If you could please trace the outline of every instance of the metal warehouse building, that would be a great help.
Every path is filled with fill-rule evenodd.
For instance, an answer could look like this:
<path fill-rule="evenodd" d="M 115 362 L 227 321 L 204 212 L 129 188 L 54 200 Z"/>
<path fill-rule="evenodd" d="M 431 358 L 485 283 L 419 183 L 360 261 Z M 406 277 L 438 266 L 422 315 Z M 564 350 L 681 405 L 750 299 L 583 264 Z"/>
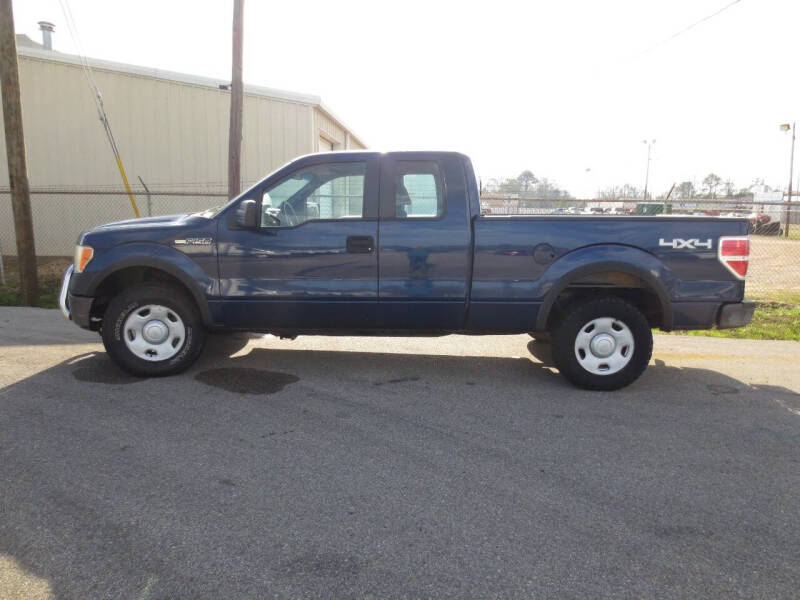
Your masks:
<path fill-rule="evenodd" d="M 223 202 L 227 186 L 227 158 L 230 100 L 225 81 L 94 59 L 86 59 L 99 90 L 142 215 L 192 211 Z M 79 57 L 47 50 L 24 36 L 17 36 L 23 113 L 30 185 L 33 191 L 51 191 L 31 195 L 38 255 L 70 255 L 76 236 L 83 230 L 100 223 L 134 216 L 127 195 L 109 193 L 101 195 L 54 193 L 72 191 L 119 191 L 123 187 Z M 242 170 L 243 189 L 296 156 L 321 151 L 366 148 L 365 144 L 315 96 L 245 85 L 243 119 Z M 16 253 L 9 194 L 0 192 L 0 241 L 4 254 Z M 7 191 L 7 165 L 4 145 L 0 144 L 0 185 Z M 220 198 L 170 195 L 165 192 L 217 193 Z M 153 192 L 148 200 L 139 179 Z"/>

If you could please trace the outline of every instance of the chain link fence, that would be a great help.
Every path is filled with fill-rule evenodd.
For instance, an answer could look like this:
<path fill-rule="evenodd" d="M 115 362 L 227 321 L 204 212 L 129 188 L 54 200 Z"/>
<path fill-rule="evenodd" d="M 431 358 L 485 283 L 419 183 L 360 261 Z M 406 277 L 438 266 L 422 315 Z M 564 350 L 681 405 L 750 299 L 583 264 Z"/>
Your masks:
<path fill-rule="evenodd" d="M 126 192 L 94 189 L 50 189 L 31 191 L 31 204 L 37 257 L 71 256 L 77 239 L 82 232 L 101 224 L 135 218 L 135 214 L 129 198 Z M 227 202 L 227 194 L 219 191 L 163 191 L 134 192 L 134 198 L 141 217 L 198 212 Z M 0 191 L 0 242 L 4 256 L 16 255 L 16 245 L 10 191 Z"/>
<path fill-rule="evenodd" d="M 40 283 L 45 291 L 49 291 L 58 281 L 71 260 L 77 238 L 83 232 L 101 224 L 135 218 L 135 214 L 129 198 L 126 192 L 112 189 L 83 189 L 69 188 L 31 190 L 31 206 Z M 218 188 L 192 191 L 163 190 L 147 192 L 142 190 L 134 192 L 134 198 L 141 217 L 198 212 L 227 202 L 227 193 Z M 18 278 L 16 255 L 16 243 L 10 191 L 0 189 L 0 254 L 3 267 L 0 271 L 0 304 L 5 284 L 15 286 Z"/>
<path fill-rule="evenodd" d="M 504 194 L 483 193 L 481 197 L 481 211 L 488 215 L 544 215 L 620 217 L 635 215 L 675 215 L 736 216 L 749 219 L 751 235 L 751 259 L 748 277 L 748 292 L 766 296 L 785 292 L 800 293 L 800 202 L 790 203 L 783 202 L 757 203 L 743 199 L 700 199 L 644 202 L 640 199 L 590 200 L 539 198 L 524 193 Z M 123 191 L 96 189 L 48 189 L 31 191 L 31 199 L 37 255 L 46 263 L 55 257 L 71 257 L 78 234 L 101 224 L 135 217 L 128 195 Z M 187 192 L 174 190 L 138 191 L 134 194 L 141 217 L 198 212 L 227 202 L 227 194 L 218 188 Z M 0 252 L 13 261 L 16 251 L 13 220 L 9 190 L 0 190 Z"/>

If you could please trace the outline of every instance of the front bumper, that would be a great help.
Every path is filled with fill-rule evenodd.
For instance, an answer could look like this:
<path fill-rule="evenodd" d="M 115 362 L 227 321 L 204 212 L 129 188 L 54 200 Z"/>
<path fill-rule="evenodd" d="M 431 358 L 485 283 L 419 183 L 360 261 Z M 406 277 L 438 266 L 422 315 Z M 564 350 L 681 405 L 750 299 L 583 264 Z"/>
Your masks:
<path fill-rule="evenodd" d="M 62 284 L 59 295 L 59 305 L 62 313 L 67 319 L 71 319 L 68 297 L 69 287 L 74 268 L 71 264 L 66 271 L 62 279 Z"/>
<path fill-rule="evenodd" d="M 62 313 L 66 318 L 71 320 L 77 325 L 86 329 L 91 329 L 91 310 L 94 298 L 90 297 L 73 295 L 68 291 L 73 273 L 73 267 L 71 264 L 63 276 L 61 289 L 59 295 L 59 305 Z"/>
<path fill-rule="evenodd" d="M 723 305 L 719 312 L 717 323 L 717 328 L 722 329 L 733 328 L 746 326 L 752 321 L 755 305 L 753 301 L 745 300 L 740 303 L 730 304 Z"/>

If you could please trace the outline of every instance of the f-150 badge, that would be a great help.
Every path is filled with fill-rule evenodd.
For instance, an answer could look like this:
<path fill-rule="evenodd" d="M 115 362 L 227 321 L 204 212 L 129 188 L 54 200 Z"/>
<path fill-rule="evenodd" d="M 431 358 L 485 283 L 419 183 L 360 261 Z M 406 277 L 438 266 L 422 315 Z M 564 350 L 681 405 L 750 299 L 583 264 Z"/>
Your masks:
<path fill-rule="evenodd" d="M 696 238 L 688 239 L 675 238 L 670 241 L 660 238 L 659 241 L 659 246 L 664 247 L 669 247 L 675 249 L 696 249 L 700 248 L 711 249 L 713 240 L 709 239 L 702 241 Z"/>
<path fill-rule="evenodd" d="M 211 245 L 213 242 L 213 238 L 209 237 L 195 237 L 191 238 L 179 239 L 174 240 L 174 245 L 190 245 L 194 246 Z"/>

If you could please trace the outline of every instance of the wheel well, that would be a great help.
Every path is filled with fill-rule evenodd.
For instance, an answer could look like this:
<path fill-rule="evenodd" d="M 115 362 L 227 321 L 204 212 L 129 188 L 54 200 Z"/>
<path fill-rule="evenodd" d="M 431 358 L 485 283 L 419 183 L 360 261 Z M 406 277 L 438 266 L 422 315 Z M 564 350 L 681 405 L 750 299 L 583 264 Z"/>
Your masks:
<path fill-rule="evenodd" d="M 181 280 L 165 271 L 154 267 L 136 266 L 121 269 L 110 274 L 99 284 L 94 294 L 95 300 L 92 305 L 91 318 L 101 319 L 110 301 L 123 290 L 133 285 L 145 282 L 154 282 L 166 284 L 181 291 L 194 303 L 196 308 L 200 309 L 191 292 Z"/>
<path fill-rule="evenodd" d="M 613 271 L 609 271 L 587 275 L 569 283 L 559 294 L 553 304 L 547 319 L 547 329 L 551 330 L 557 321 L 568 311 L 571 306 L 588 298 L 595 298 L 599 296 L 617 296 L 627 301 L 641 311 L 652 327 L 660 327 L 664 325 L 664 309 L 658 294 L 652 286 L 642 279 L 628 273 Z"/>

